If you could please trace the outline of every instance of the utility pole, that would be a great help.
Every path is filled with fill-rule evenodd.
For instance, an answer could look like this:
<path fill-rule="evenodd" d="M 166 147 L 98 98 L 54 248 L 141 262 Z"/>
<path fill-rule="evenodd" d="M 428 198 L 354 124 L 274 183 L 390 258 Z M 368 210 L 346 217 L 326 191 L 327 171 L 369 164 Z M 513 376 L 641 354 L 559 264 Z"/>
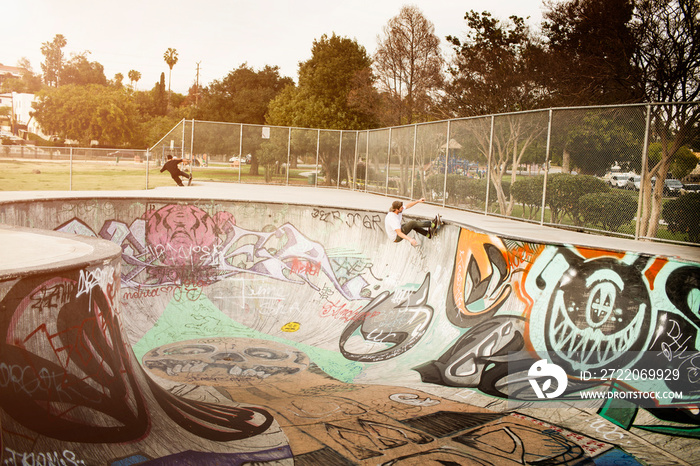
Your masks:
<path fill-rule="evenodd" d="M 196 77 L 196 87 L 195 104 L 196 108 L 198 106 L 199 92 L 199 75 L 200 65 L 201 61 L 196 63 L 197 64 Z"/>

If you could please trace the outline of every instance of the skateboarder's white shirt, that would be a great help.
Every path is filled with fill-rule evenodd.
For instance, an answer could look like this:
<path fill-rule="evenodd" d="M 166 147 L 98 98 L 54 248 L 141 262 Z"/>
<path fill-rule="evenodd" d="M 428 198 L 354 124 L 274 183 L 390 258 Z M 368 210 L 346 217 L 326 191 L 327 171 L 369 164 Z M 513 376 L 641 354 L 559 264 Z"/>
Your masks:
<path fill-rule="evenodd" d="M 391 241 L 395 241 L 397 237 L 396 229 L 400 230 L 402 226 L 402 213 L 388 212 L 385 219 L 385 227 L 386 233 L 388 237 Z"/>

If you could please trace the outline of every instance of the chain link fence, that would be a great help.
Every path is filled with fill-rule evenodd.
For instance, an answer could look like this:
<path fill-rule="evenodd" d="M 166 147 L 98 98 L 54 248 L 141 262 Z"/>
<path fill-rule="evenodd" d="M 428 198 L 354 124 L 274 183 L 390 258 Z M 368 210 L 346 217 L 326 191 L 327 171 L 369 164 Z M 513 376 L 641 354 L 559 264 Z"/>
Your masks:
<path fill-rule="evenodd" d="M 93 190 L 116 189 L 146 189 L 149 184 L 149 155 L 147 150 L 68 147 L 31 146 L 19 145 L 0 145 L 0 190 Z M 151 171 L 156 167 L 150 163 Z"/>
<path fill-rule="evenodd" d="M 652 104 L 551 109 L 457 119 L 364 131 L 345 131 L 183 120 L 148 151 L 102 149 L 1 146 L 0 164 L 12 160 L 35 160 L 68 163 L 71 171 L 60 174 L 60 189 L 88 189 L 98 173 L 119 177 L 119 168 L 129 165 L 140 174 L 130 187 L 109 189 L 139 189 L 172 184 L 170 177 L 157 173 L 169 154 L 185 160 L 184 169 L 193 172 L 195 180 L 329 187 L 374 193 L 399 198 L 424 198 L 431 203 L 474 212 L 598 234 L 681 243 L 700 244 L 700 173 L 697 156 L 688 147 L 693 136 L 697 139 L 700 103 Z M 41 182 L 26 189 L 42 189 Z"/>

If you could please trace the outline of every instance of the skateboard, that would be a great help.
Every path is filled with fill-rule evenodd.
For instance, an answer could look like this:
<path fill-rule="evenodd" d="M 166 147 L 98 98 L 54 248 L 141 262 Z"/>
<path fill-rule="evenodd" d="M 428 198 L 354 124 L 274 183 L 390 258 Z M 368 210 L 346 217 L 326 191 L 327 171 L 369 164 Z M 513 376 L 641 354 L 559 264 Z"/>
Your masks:
<path fill-rule="evenodd" d="M 433 223 L 437 226 L 430 228 L 431 238 L 435 237 L 444 224 L 444 223 L 441 218 L 440 214 L 437 214 L 435 218 L 433 219 Z"/>

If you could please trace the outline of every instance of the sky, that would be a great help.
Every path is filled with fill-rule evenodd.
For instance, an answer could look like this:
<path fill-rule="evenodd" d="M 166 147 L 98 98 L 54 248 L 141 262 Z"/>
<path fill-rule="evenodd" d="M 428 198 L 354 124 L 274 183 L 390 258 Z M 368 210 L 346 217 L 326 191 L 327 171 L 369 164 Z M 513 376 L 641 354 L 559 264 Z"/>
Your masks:
<path fill-rule="evenodd" d="M 169 47 L 178 52 L 178 61 L 172 69 L 171 89 L 184 94 L 196 81 L 199 67 L 199 85 L 204 86 L 221 79 L 244 63 L 258 71 L 267 65 L 279 66 L 281 75 L 297 80 L 298 64 L 311 58 L 311 45 L 325 34 L 355 39 L 371 55 L 376 51 L 379 37 L 384 37 L 383 29 L 391 18 L 397 16 L 404 5 L 416 5 L 435 27 L 435 33 L 442 41 L 445 56 L 449 56 L 450 50 L 445 41 L 447 34 L 463 38 L 466 32 L 465 13 L 470 10 L 490 12 L 493 16 L 504 20 L 513 15 L 529 18 L 528 24 L 537 28 L 542 18 L 543 0 L 236 0 L 123 0 L 116 2 L 101 0 L 0 0 L 3 17 L 0 64 L 15 67 L 21 58 L 28 58 L 34 72 L 41 73 L 41 43 L 51 42 L 56 34 L 62 34 L 68 42 L 63 50 L 66 57 L 88 51 L 88 60 L 102 63 L 108 80 L 118 73 L 124 75 L 124 84 L 130 84 L 127 75 L 132 69 L 140 72 L 142 77 L 135 85 L 138 90 L 151 90 L 164 71 L 167 86 L 169 70 L 162 56 Z"/>

